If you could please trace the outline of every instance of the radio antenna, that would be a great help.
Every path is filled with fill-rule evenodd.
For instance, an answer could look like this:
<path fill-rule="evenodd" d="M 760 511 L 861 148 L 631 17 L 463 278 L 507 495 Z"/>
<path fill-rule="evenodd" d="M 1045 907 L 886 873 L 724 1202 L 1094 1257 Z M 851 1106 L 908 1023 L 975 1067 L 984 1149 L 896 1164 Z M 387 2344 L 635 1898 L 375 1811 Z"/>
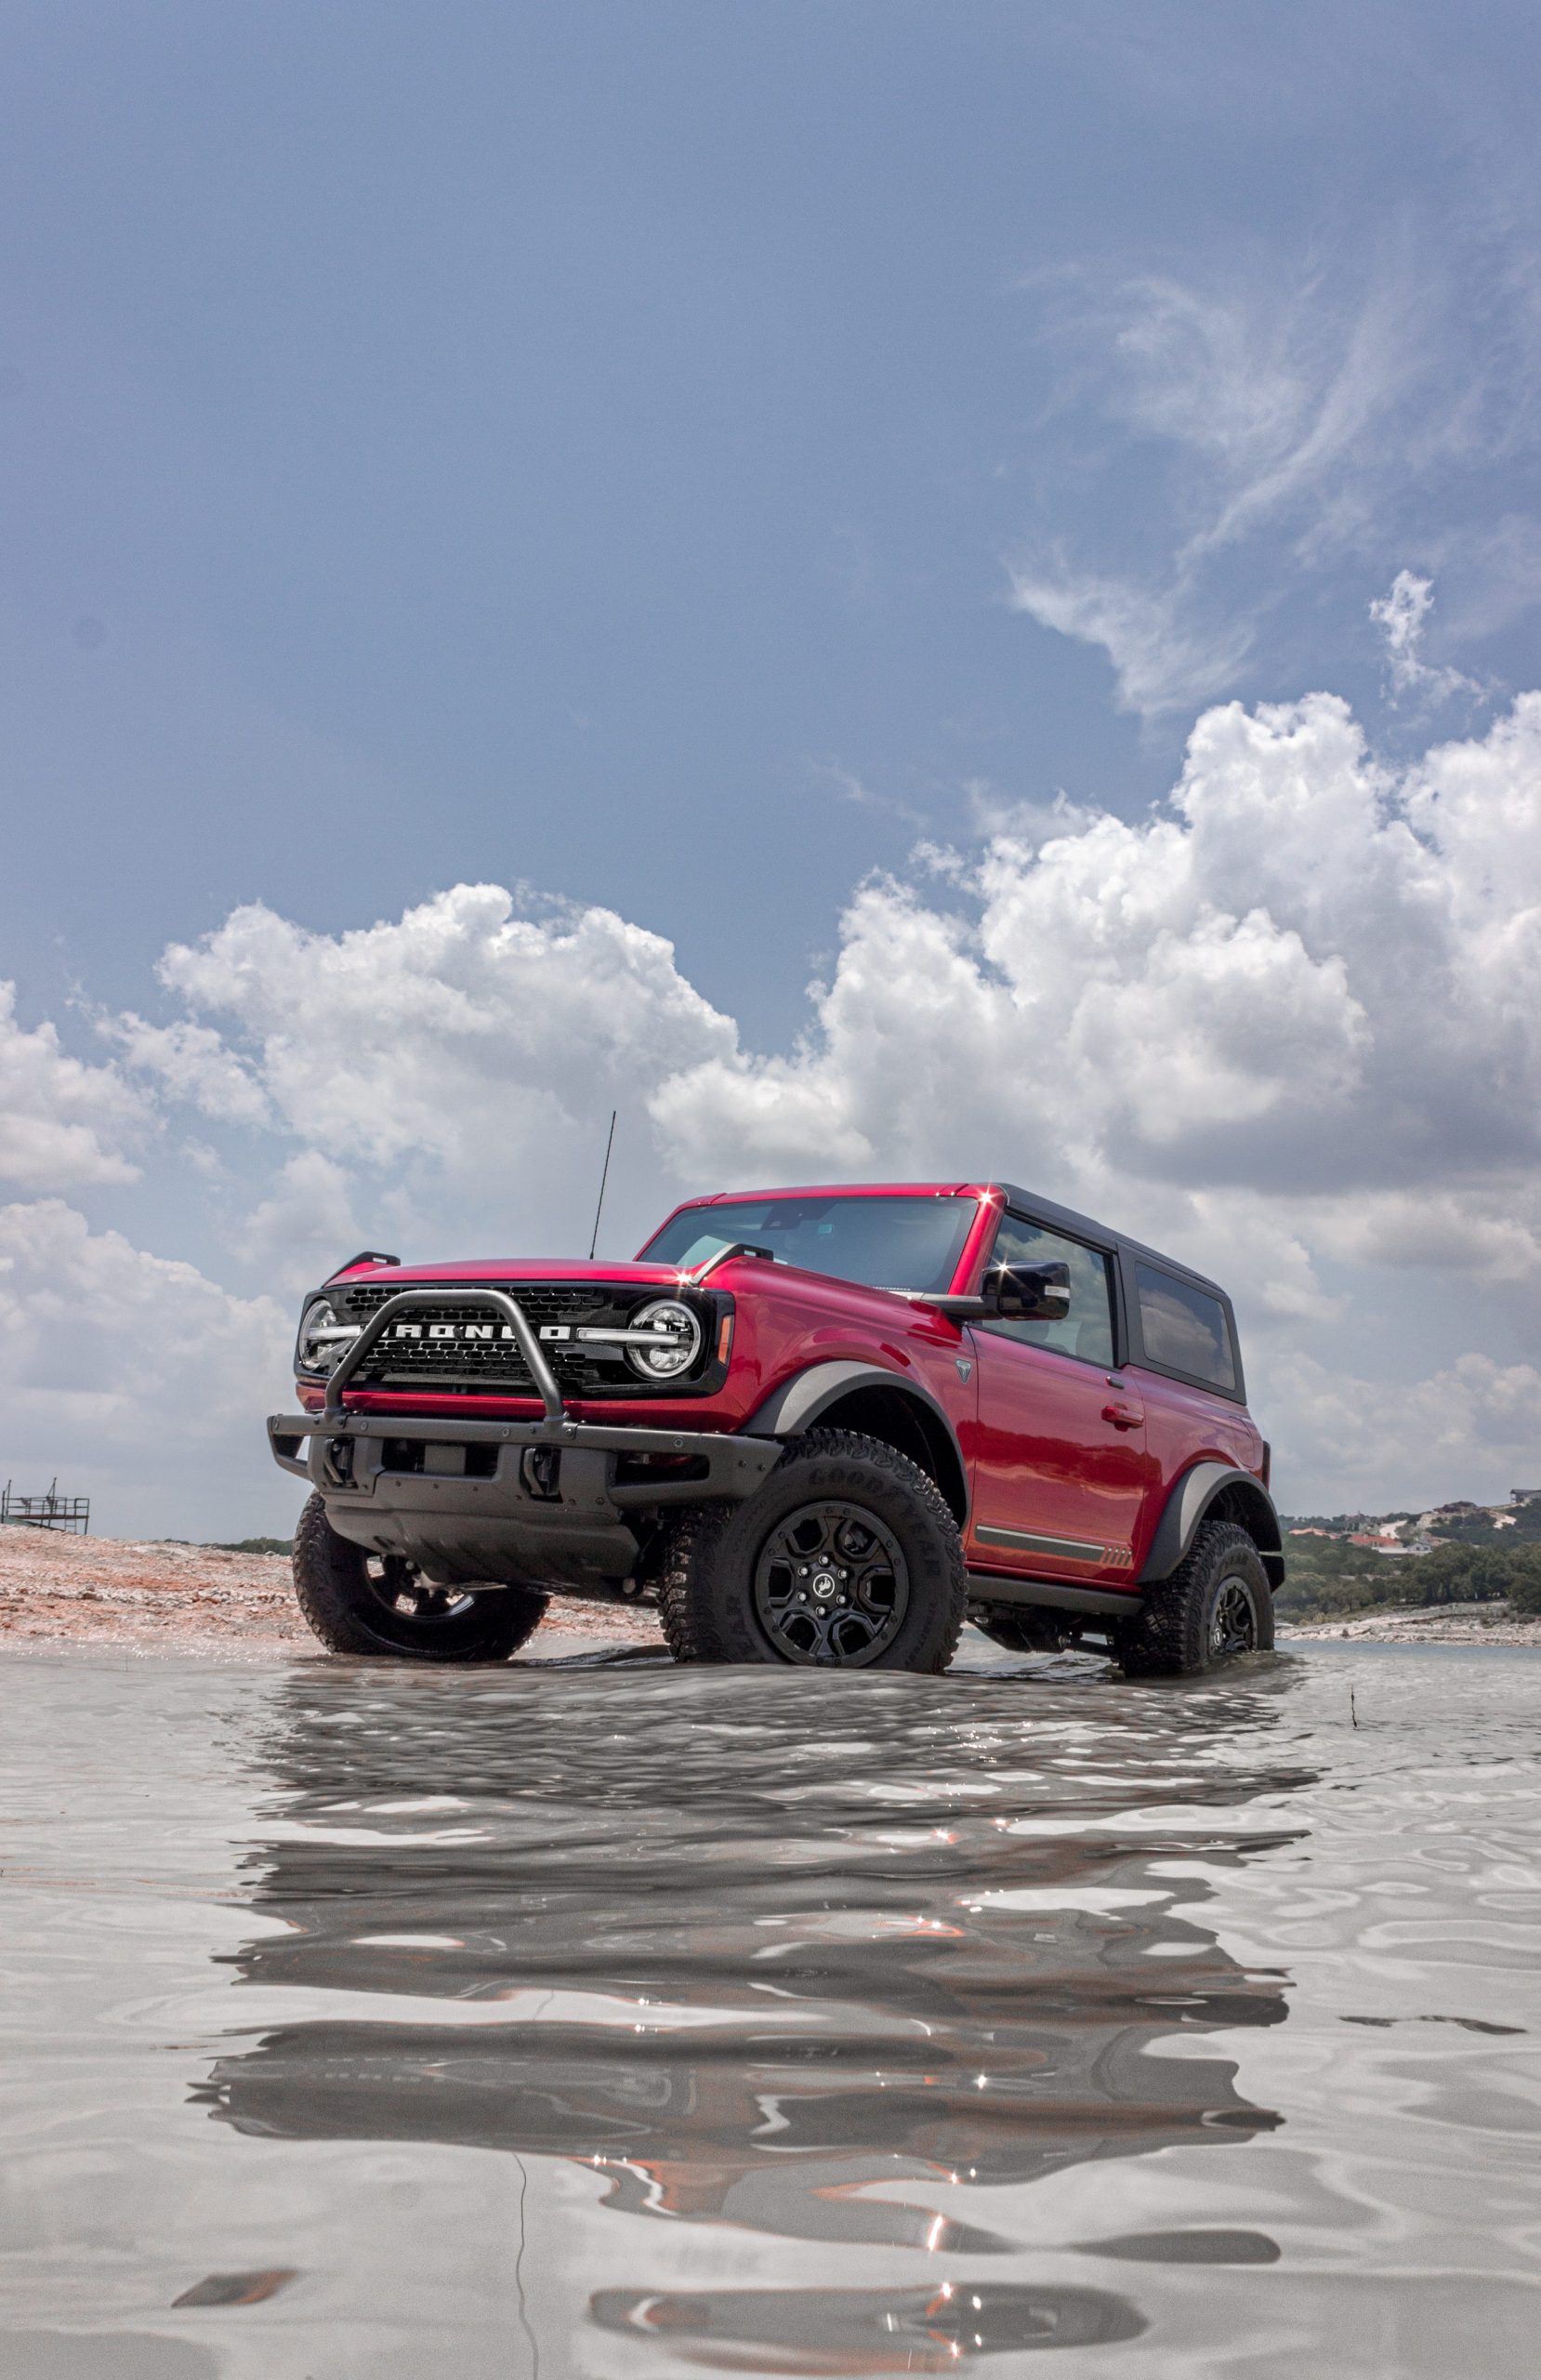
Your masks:
<path fill-rule="evenodd" d="M 600 1218 L 616 1125 L 617 1111 L 612 1110 L 610 1125 L 589 1253 L 589 1262 L 594 1260 Z"/>

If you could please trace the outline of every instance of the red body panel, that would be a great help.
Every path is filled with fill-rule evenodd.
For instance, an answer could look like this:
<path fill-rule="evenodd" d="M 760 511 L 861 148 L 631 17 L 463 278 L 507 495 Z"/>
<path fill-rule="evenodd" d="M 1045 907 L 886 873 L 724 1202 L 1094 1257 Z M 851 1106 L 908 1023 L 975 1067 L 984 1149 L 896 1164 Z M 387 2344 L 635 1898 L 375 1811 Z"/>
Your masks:
<path fill-rule="evenodd" d="M 1130 1365 L 1125 1376 L 1129 1389 L 1138 1391 L 1144 1408 L 1144 1437 L 1152 1470 L 1147 1527 L 1137 1553 L 1142 1561 L 1166 1496 L 1175 1482 L 1197 1461 L 1220 1461 L 1263 1478 L 1264 1443 L 1246 1408 L 1171 1378 Z"/>
<path fill-rule="evenodd" d="M 951 1421 L 967 1471 L 971 1503 L 965 1547 L 972 1570 L 1133 1589 L 1172 1486 L 1197 1461 L 1220 1461 L 1262 1478 L 1264 1445 L 1244 1405 L 1132 1363 L 1115 1370 L 945 1316 L 929 1304 L 785 1264 L 739 1257 L 713 1269 L 710 1286 L 734 1297 L 732 1356 L 722 1389 L 707 1396 L 568 1401 L 574 1420 L 704 1431 L 740 1431 L 776 1389 L 816 1364 L 849 1360 L 877 1368 L 920 1389 Z M 408 1267 L 356 1266 L 337 1278 L 401 1286 L 593 1280 L 671 1289 L 693 1277 L 665 1264 L 494 1259 Z M 784 1191 L 725 1192 L 681 1206 L 711 1206 L 734 1197 L 948 1195 L 976 1197 L 981 1208 L 956 1264 L 951 1294 L 977 1294 L 1007 1196 L 999 1185 L 954 1183 L 804 1185 Z M 346 1395 L 350 1409 L 488 1419 L 536 1419 L 542 1409 L 533 1399 L 371 1390 Z M 302 1382 L 299 1397 L 313 1411 L 323 1402 L 321 1385 Z"/>
<path fill-rule="evenodd" d="M 966 1548 L 971 1567 L 1119 1586 L 1131 1584 L 1137 1572 L 1135 1550 L 1154 1475 L 1142 1425 L 1120 1426 L 1103 1418 L 1109 1408 L 1137 1403 L 1110 1384 L 1112 1376 L 1096 1365 L 981 1329 L 971 1333 L 978 1355 L 978 1415 L 969 1461 L 974 1493 Z M 993 1528 L 1033 1536 L 1042 1542 L 1012 1547 L 980 1533 Z"/>

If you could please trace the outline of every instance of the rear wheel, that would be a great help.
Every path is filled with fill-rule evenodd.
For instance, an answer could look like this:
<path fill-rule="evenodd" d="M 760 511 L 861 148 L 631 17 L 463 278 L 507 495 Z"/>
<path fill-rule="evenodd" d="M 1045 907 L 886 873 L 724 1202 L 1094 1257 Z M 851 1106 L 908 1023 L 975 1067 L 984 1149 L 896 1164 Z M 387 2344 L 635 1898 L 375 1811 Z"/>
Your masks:
<path fill-rule="evenodd" d="M 659 1560 L 659 1600 L 664 1633 L 677 1660 L 941 1672 L 954 1656 L 966 1606 L 966 1581 L 958 1526 L 934 1484 L 917 1466 L 883 1442 L 842 1430 L 815 1430 L 792 1444 L 757 1493 L 740 1504 L 693 1507 L 672 1524 Z"/>
<path fill-rule="evenodd" d="M 1188 1556 L 1170 1578 L 1147 1590 L 1139 1615 L 1118 1629 L 1115 1643 L 1120 1662 L 1128 1676 L 1196 1675 L 1245 1654 L 1271 1651 L 1274 1644 L 1273 1606 L 1270 1584 L 1254 1540 L 1236 1524 L 1213 1520 L 1201 1526 Z"/>
<path fill-rule="evenodd" d="M 295 1538 L 293 1564 L 296 1598 L 309 1625 L 333 1653 L 441 1662 L 492 1662 L 505 1659 L 531 1635 L 548 1607 L 547 1595 L 520 1584 L 478 1593 L 460 1587 L 436 1587 L 402 1557 L 374 1554 L 337 1534 L 328 1523 L 323 1498 L 315 1493 L 305 1506 Z"/>

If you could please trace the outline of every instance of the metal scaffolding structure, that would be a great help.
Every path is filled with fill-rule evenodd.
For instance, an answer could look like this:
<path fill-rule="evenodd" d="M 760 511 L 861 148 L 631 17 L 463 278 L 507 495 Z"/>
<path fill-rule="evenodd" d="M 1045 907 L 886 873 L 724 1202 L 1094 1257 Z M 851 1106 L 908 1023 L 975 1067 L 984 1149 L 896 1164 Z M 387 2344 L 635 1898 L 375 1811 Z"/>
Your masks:
<path fill-rule="evenodd" d="M 89 1534 L 89 1498 L 79 1496 L 59 1496 L 57 1477 L 45 1495 L 18 1495 L 9 1480 L 0 1494 L 0 1523 L 40 1527 L 84 1535 Z"/>

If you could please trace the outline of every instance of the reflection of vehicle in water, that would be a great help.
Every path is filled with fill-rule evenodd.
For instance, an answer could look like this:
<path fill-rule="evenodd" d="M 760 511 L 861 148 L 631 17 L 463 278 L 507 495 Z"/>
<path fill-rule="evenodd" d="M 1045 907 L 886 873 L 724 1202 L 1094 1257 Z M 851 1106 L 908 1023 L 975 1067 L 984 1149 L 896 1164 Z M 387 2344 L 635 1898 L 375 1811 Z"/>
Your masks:
<path fill-rule="evenodd" d="M 961 2360 L 982 2354 L 1124 2343 L 1139 2335 L 1147 2325 L 1126 2299 L 1104 2290 L 991 2281 L 955 2284 L 944 2281 L 916 2288 L 772 2290 L 752 2288 L 669 2294 L 614 2289 L 595 2292 L 589 2316 L 603 2330 L 686 2343 L 696 2361 L 703 2347 L 727 2356 L 721 2369 L 834 2373 L 931 2373 L 951 2370 Z"/>
<path fill-rule="evenodd" d="M 747 2227 L 760 2233 L 989 2250 L 1011 2243 L 937 2214 L 938 2183 L 1022 2183 L 1085 2161 L 1249 2136 L 1277 2121 L 1239 2096 L 1231 2061 L 1163 2052 L 1163 2043 L 1284 2018 L 1278 1977 L 1249 1977 L 1207 1930 L 1195 1856 L 1224 1865 L 1264 1839 L 1228 1823 L 1225 1807 L 1293 1781 L 1257 1759 L 1271 1698 L 1169 1697 L 1132 1716 L 1100 1687 L 1041 1692 L 1034 1733 L 1023 1732 L 1023 1685 L 826 1684 L 810 1712 L 807 1689 L 755 1672 L 734 1678 L 646 1671 L 498 1680 L 326 1672 L 294 1679 L 270 1748 L 274 1782 L 288 1788 L 282 1838 L 264 1850 L 250 1905 L 267 1927 L 234 1960 L 244 1982 L 411 1998 L 411 2020 L 279 2022 L 251 2049 L 219 2059 L 200 2092 L 221 2121 L 263 2135 L 453 2143 L 599 2165 L 613 2209 Z M 869 2197 L 873 2185 L 908 2182 L 910 2205 Z M 1187 1873 L 1177 1884 L 1159 1871 L 1180 1845 Z"/>

